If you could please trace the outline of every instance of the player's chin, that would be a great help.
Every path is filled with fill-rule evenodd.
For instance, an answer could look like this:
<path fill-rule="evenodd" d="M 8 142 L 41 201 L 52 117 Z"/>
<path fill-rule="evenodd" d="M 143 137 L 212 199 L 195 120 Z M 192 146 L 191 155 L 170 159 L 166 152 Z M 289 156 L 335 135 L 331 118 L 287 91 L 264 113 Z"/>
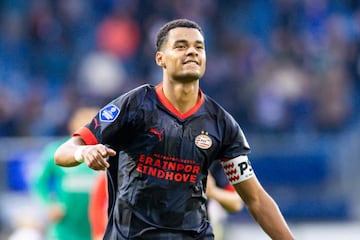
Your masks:
<path fill-rule="evenodd" d="M 179 79 L 182 79 L 182 81 L 187 82 L 189 82 L 200 79 L 203 75 L 203 73 L 199 71 L 187 71 L 189 72 L 184 72 L 180 77 L 179 75 Z"/>

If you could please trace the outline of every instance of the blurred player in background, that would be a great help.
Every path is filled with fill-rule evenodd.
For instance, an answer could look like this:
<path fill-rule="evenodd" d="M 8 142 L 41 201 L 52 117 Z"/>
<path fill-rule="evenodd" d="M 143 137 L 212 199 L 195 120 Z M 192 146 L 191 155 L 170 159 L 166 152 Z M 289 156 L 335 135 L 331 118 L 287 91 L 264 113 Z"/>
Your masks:
<path fill-rule="evenodd" d="M 90 195 L 89 212 L 89 221 L 90 221 L 92 240 L 99 240 L 103 239 L 107 224 L 108 220 L 108 196 L 107 192 L 106 171 L 98 176 Z"/>
<path fill-rule="evenodd" d="M 229 182 L 221 165 L 220 162 L 216 161 L 210 166 L 207 182 L 206 194 L 209 202 L 214 201 L 221 205 L 226 212 L 232 213 L 240 211 L 243 207 L 242 200 L 236 192 L 234 188 Z M 103 239 L 108 219 L 107 214 L 108 205 L 107 192 L 106 173 L 103 173 L 98 177 L 93 190 L 90 195 L 89 214 L 93 240 L 99 240 Z M 217 240 L 221 240 L 223 237 L 223 229 L 224 213 L 218 209 L 214 208 L 209 210 L 210 220 L 214 228 L 214 233 Z"/>
<path fill-rule="evenodd" d="M 84 162 L 89 167 L 95 170 L 107 170 L 109 218 L 104 239 L 214 239 L 213 231 L 208 218 L 206 203 L 206 182 L 209 168 L 212 162 L 220 160 L 229 180 L 243 200 L 247 208 L 257 222 L 273 240 L 290 240 L 294 238 L 277 205 L 262 187 L 257 179 L 248 159 L 250 148 L 240 127 L 234 118 L 199 88 L 199 80 L 205 74 L 206 56 L 203 30 L 194 22 L 184 19 L 177 19 L 162 26 L 157 36 L 157 51 L 155 57 L 156 63 L 162 68 L 163 76 L 162 82 L 156 86 L 147 84 L 125 93 L 104 107 L 94 119 L 78 131 L 67 141 L 58 148 L 55 154 L 56 165 L 65 166 L 77 166 Z"/>
<path fill-rule="evenodd" d="M 54 160 L 54 153 L 57 147 L 64 142 L 64 139 L 48 144 L 43 151 L 42 158 L 42 164 L 37 176 L 33 184 L 34 192 L 44 205 L 46 209 L 48 222 L 49 226 L 46 235 L 46 239 L 55 240 L 91 240 L 90 227 L 88 219 L 88 209 L 89 195 L 90 191 L 93 187 L 98 172 L 93 171 L 84 165 L 77 168 L 65 168 L 55 165 Z M 90 120 L 94 117 L 98 109 L 90 107 L 81 107 L 75 111 L 68 123 L 68 131 L 73 132 Z"/>

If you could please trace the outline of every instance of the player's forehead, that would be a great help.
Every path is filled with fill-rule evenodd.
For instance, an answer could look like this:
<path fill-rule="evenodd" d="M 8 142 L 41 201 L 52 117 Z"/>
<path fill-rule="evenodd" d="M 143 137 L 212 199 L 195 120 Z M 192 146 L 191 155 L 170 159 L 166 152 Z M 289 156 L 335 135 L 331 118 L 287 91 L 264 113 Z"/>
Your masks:
<path fill-rule="evenodd" d="M 200 43 L 204 44 L 204 38 L 203 36 L 198 29 L 194 28 L 182 27 L 178 27 L 170 30 L 168 34 L 167 41 L 168 44 L 172 45 L 177 42 L 182 41 L 192 43 Z"/>

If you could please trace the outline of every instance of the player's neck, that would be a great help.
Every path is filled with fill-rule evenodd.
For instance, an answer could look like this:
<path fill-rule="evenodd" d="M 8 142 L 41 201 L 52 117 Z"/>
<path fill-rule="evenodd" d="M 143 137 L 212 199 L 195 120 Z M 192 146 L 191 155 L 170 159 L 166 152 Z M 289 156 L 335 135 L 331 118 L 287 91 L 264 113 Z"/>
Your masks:
<path fill-rule="evenodd" d="M 186 83 L 181 83 L 173 81 L 164 81 L 163 83 L 163 87 L 164 95 L 177 110 L 182 113 L 185 113 L 191 109 L 195 106 L 198 100 L 199 96 L 199 82 L 197 81 Z"/>

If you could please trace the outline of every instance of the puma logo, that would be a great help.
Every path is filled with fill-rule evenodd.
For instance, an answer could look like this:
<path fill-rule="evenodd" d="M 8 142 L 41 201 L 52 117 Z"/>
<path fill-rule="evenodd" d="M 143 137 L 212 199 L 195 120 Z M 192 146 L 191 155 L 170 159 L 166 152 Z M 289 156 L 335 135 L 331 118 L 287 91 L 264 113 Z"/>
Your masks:
<path fill-rule="evenodd" d="M 100 125 L 97 118 L 94 118 L 94 122 L 95 124 L 94 129 L 95 129 L 101 126 L 101 123 Z"/>
<path fill-rule="evenodd" d="M 150 128 L 149 131 L 150 132 L 154 134 L 158 137 L 159 141 L 162 141 L 162 135 L 164 131 L 164 129 L 163 129 L 160 131 L 159 131 L 154 128 Z"/>

